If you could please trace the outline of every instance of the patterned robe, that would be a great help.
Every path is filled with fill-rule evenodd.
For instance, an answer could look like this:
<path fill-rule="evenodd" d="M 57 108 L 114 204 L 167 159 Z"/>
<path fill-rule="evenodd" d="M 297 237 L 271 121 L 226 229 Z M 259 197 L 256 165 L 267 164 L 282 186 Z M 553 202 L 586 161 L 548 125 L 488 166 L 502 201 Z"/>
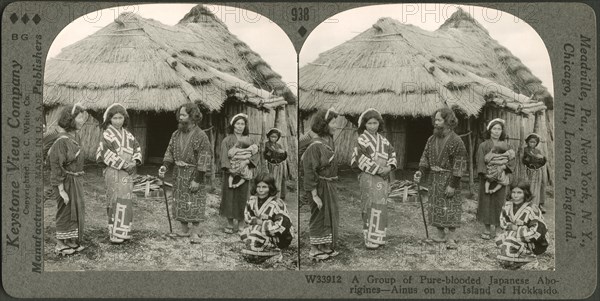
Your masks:
<path fill-rule="evenodd" d="M 536 256 L 545 252 L 548 245 L 546 238 L 547 228 L 541 212 L 538 207 L 530 202 L 526 202 L 516 205 L 512 202 L 507 202 L 503 208 L 500 217 L 500 226 L 504 231 L 497 237 L 496 244 L 500 250 L 497 259 L 504 261 L 520 263 L 526 263 L 534 260 Z M 510 225 L 516 225 L 518 230 L 512 230 Z"/>
<path fill-rule="evenodd" d="M 174 175 L 175 175 L 173 213 L 175 220 L 182 222 L 204 222 L 205 214 L 206 196 L 207 192 L 205 183 L 201 183 L 198 191 L 194 192 L 190 192 L 190 184 L 194 179 L 197 172 L 207 172 L 211 169 L 212 159 L 213 158 L 212 147 L 207 135 L 198 126 L 194 126 L 187 132 L 177 130 L 173 133 L 164 156 L 164 162 L 173 163 L 175 164 Z"/>
<path fill-rule="evenodd" d="M 104 174 L 107 191 L 107 203 L 108 225 L 109 233 L 113 236 L 124 239 L 131 239 L 130 234 L 133 224 L 133 176 L 128 174 L 122 167 L 126 164 L 141 165 L 142 161 L 141 149 L 138 142 L 131 133 L 124 128 L 119 130 L 110 124 L 104 132 L 96 153 L 96 158 L 97 162 L 105 164 Z"/>
<path fill-rule="evenodd" d="M 264 156 L 267 163 L 267 167 L 270 174 L 274 176 L 278 190 L 279 190 L 277 197 L 282 197 L 280 198 L 285 199 L 286 191 L 286 184 L 287 166 L 285 161 L 287 158 L 287 153 L 280 144 L 276 142 L 266 141 L 265 146 Z M 275 150 L 281 150 L 284 152 L 278 152 Z"/>
<path fill-rule="evenodd" d="M 261 252 L 267 252 L 279 248 L 287 248 L 290 244 L 293 238 L 293 230 L 288 210 L 284 202 L 280 199 L 276 197 L 270 197 L 261 200 L 256 196 L 250 196 L 245 208 L 244 218 L 248 226 L 241 232 L 241 238 L 247 251 L 258 252 L 254 255 L 260 255 Z M 257 218 L 260 222 L 254 225 L 250 224 L 253 218 Z"/>
<path fill-rule="evenodd" d="M 378 133 L 374 136 L 365 130 L 358 138 L 352 154 L 351 167 L 360 169 L 359 182 L 361 194 L 363 230 L 365 236 L 365 240 L 373 244 L 382 245 L 386 243 L 387 220 L 388 211 L 387 206 L 387 197 L 389 193 L 389 180 L 377 174 L 379 170 L 385 167 L 391 167 L 395 169 L 397 165 L 396 153 L 393 147 L 386 138 Z"/>
<path fill-rule="evenodd" d="M 479 191 L 477 217 L 478 220 L 487 225 L 499 225 L 499 216 L 506 199 L 507 187 L 504 186 L 494 193 L 490 194 L 485 194 L 485 175 L 487 171 L 487 164 L 492 160 L 492 155 L 490 152 L 494 146 L 494 142 L 491 140 L 486 140 L 479 145 L 476 155 L 477 172 L 479 175 Z M 511 174 L 515 167 L 515 153 L 510 144 L 506 141 L 499 141 L 495 143 L 503 148 L 508 150 L 509 154 L 509 159 L 506 165 L 505 174 Z"/>
<path fill-rule="evenodd" d="M 460 181 L 459 179 L 467 168 L 466 151 L 464 144 L 460 137 L 455 132 L 451 132 L 445 137 L 439 137 L 432 135 L 427 142 L 419 164 L 420 168 L 430 170 L 430 177 L 431 185 L 429 191 L 429 218 L 430 224 L 436 227 L 456 227 L 460 226 L 462 210 L 462 200 L 460 190 Z M 445 197 L 445 193 L 448 186 L 452 186 L 455 190 L 454 196 L 450 198 Z"/>
<path fill-rule="evenodd" d="M 311 214 L 309 226 L 310 230 L 310 243 L 314 245 L 330 243 L 335 247 L 338 234 L 339 218 L 339 213 L 337 187 L 336 183 L 338 170 L 337 160 L 335 158 L 334 145 L 332 137 L 323 138 L 319 137 L 314 139 L 306 149 L 301 159 L 304 173 L 304 190 L 308 193 L 311 209 Z M 313 189 L 317 189 L 317 195 L 321 198 L 323 205 L 321 209 L 318 208 L 310 193 Z"/>
<path fill-rule="evenodd" d="M 84 157 L 81 151 L 78 135 L 70 133 L 62 133 L 54 142 L 48 152 L 48 160 L 50 167 L 50 183 L 52 187 L 52 197 L 57 202 L 56 223 L 56 238 L 61 240 L 75 238 L 82 239 L 84 223 L 84 200 L 83 175 Z M 63 199 L 60 195 L 58 187 L 62 183 L 69 198 L 69 203 L 65 204 Z"/>
<path fill-rule="evenodd" d="M 236 188 L 229 188 L 228 184 L 229 170 L 231 168 L 230 161 L 228 158 L 228 152 L 237 144 L 237 138 L 235 134 L 230 134 L 223 139 L 221 143 L 221 154 L 220 158 L 221 162 L 221 168 L 223 169 L 221 202 L 220 207 L 220 215 L 225 217 L 242 221 L 244 218 L 244 211 L 246 202 L 249 196 L 250 181 L 248 181 Z M 259 159 L 259 155 L 258 153 L 251 156 L 249 167 L 253 169 L 258 165 Z"/>

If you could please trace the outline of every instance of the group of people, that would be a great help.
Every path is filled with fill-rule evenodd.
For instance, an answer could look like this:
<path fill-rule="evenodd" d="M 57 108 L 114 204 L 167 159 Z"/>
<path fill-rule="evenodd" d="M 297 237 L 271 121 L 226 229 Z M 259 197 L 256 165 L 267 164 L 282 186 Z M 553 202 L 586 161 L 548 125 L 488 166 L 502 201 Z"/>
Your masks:
<path fill-rule="evenodd" d="M 485 225 L 481 239 L 495 239 L 499 250 L 498 259 L 505 268 L 516 268 L 535 259 L 535 255 L 543 254 L 548 244 L 545 237 L 547 229 L 542 215 L 545 211 L 544 202 L 543 166 L 546 160 L 540 150 L 536 148 L 540 141 L 540 135 L 532 134 L 527 137 L 521 160 L 526 168 L 526 178 L 516 178 L 511 181 L 507 175 L 515 171 L 516 153 L 507 138 L 504 119 L 494 119 L 487 125 L 486 140 L 478 146 L 476 162 L 480 181 L 477 218 Z M 462 206 L 463 200 L 460 189 L 461 179 L 468 166 L 467 151 L 461 138 L 453 131 L 458 124 L 458 119 L 450 108 L 440 108 L 432 116 L 433 134 L 427 141 L 419 163 L 419 171 L 415 172 L 413 180 L 418 183 L 424 175 L 428 174 L 429 190 L 428 221 L 437 230 L 431 241 L 438 243 L 446 243 L 446 249 L 458 249 L 456 230 L 461 224 Z M 336 184 L 338 178 L 336 154 L 333 137 L 334 121 L 338 114 L 332 109 L 317 112 L 308 135 L 301 140 L 299 146 L 304 177 L 303 183 L 305 192 L 310 193 L 311 216 L 309 225 L 310 245 L 309 257 L 316 260 L 324 260 L 338 255 L 339 251 L 335 250 L 339 232 L 339 215 L 340 207 Z M 350 165 L 359 171 L 358 180 L 361 194 L 363 234 L 365 248 L 375 250 L 386 244 L 387 226 L 387 201 L 390 173 L 397 168 L 396 154 L 393 146 L 381 133 L 383 129 L 383 117 L 376 109 L 367 109 L 358 119 L 358 136 L 352 155 Z M 496 228 L 500 228 L 502 232 L 495 236 Z"/>
<path fill-rule="evenodd" d="M 228 134 L 221 143 L 220 164 L 222 171 L 222 190 L 219 214 L 227 219 L 224 233 L 239 235 L 244 243 L 243 253 L 260 256 L 273 255 L 282 249 L 288 247 L 293 239 L 293 227 L 285 202 L 285 186 L 287 153 L 278 142 L 282 135 L 281 131 L 275 128 L 268 131 L 264 154 L 269 173 L 255 173 L 260 157 L 258 145 L 250 140 L 247 114 L 237 114 L 231 119 Z M 174 179 L 173 190 L 172 214 L 178 225 L 178 229 L 169 235 L 174 238 L 189 238 L 190 244 L 198 244 L 203 233 L 207 193 L 205 174 L 212 170 L 213 152 L 209 138 L 199 126 L 203 114 L 195 103 L 186 103 L 176 110 L 178 128 L 172 135 L 164 155 L 163 164 L 157 172 L 160 179 L 172 170 Z M 67 255 L 82 251 L 85 247 L 81 245 L 84 226 L 85 205 L 82 179 L 84 158 L 78 132 L 89 117 L 84 107 L 78 104 L 63 108 L 58 121 L 59 130 L 51 135 L 44 135 L 50 139 L 47 160 L 50 166 L 52 195 L 57 204 L 56 223 L 56 254 Z M 96 154 L 97 162 L 104 165 L 103 175 L 106 183 L 108 231 L 109 242 L 119 244 L 131 239 L 133 220 L 133 178 L 142 162 L 141 148 L 132 133 L 126 129 L 129 119 L 126 107 L 116 102 L 105 110 L 102 126 L 103 132 Z"/>
<path fill-rule="evenodd" d="M 514 175 L 516 154 L 507 137 L 505 120 L 495 118 L 486 127 L 486 140 L 479 145 L 476 156 L 479 190 L 477 218 L 485 226 L 480 238 L 487 240 L 494 239 L 499 249 L 498 260 L 507 268 L 515 268 L 533 260 L 547 248 L 544 200 L 543 168 L 547 160 L 537 147 L 541 138 L 536 134 L 527 135 L 520 159 L 526 169 L 523 178 Z M 237 114 L 230 120 L 229 133 L 221 142 L 220 163 L 222 170 L 222 188 L 220 214 L 226 218 L 225 234 L 240 234 L 246 254 L 267 255 L 288 247 L 293 238 L 293 227 L 285 202 L 286 152 L 278 142 L 283 133 L 275 128 L 268 131 L 264 151 L 269 173 L 256 174 L 260 154 L 258 145 L 249 138 L 248 117 L 244 114 Z M 191 244 L 199 243 L 204 230 L 206 199 L 205 173 L 211 170 L 213 159 L 212 145 L 199 125 L 202 115 L 197 105 L 188 102 L 177 110 L 178 129 L 172 134 L 158 174 L 161 179 L 171 170 L 174 176 L 172 214 L 179 227 L 171 236 L 177 238 L 188 238 Z M 428 223 L 437 230 L 432 241 L 445 244 L 448 249 L 457 249 L 456 229 L 460 227 L 463 201 L 460 191 L 461 178 L 467 167 L 467 152 L 461 138 L 453 131 L 459 122 L 451 109 L 442 107 L 432 115 L 433 134 L 427 141 L 413 180 L 417 183 L 427 173 L 429 185 Z M 333 122 L 339 115 L 332 109 L 318 111 L 311 126 L 311 133 L 299 145 L 303 175 L 303 187 L 310 195 L 310 259 L 323 260 L 337 256 L 336 243 L 339 236 L 339 196 L 337 192 L 338 164 L 333 137 Z M 48 152 L 51 176 L 52 195 L 57 204 L 56 223 L 56 254 L 69 255 L 85 249 L 81 244 L 84 224 L 83 156 L 78 133 L 90 114 L 80 105 L 65 107 L 58 119 L 59 131 L 55 133 Z M 384 122 L 381 114 L 375 109 L 368 109 L 358 118 L 358 134 L 350 165 L 359 172 L 358 180 L 361 193 L 364 246 L 375 251 L 385 245 L 388 225 L 387 201 L 390 175 L 397 167 L 396 153 L 391 143 L 381 134 Z M 133 220 L 133 177 L 142 162 L 141 148 L 133 135 L 126 129 L 129 118 L 125 107 L 118 103 L 110 106 L 103 115 L 103 131 L 96 155 L 97 161 L 105 165 L 103 174 L 106 183 L 108 232 L 110 242 L 118 244 L 131 239 Z"/>
<path fill-rule="evenodd" d="M 515 158 L 517 154 L 509 142 L 509 138 L 506 133 L 506 122 L 500 118 L 496 118 L 488 123 L 485 141 L 479 145 L 477 152 L 477 170 L 480 180 L 477 217 L 486 227 L 480 237 L 485 240 L 494 239 L 499 249 L 498 259 L 503 267 L 510 269 L 514 269 L 535 260 L 537 255 L 544 253 L 549 245 L 546 238 L 547 227 L 542 214 L 546 212 L 545 206 L 545 183 L 543 177 L 543 167 L 546 163 L 546 159 L 542 153 L 537 147 L 541 140 L 539 134 L 531 133 L 525 139 L 525 146 L 520 153 L 520 158 Z M 511 182 L 508 175 L 516 172 L 516 159 L 520 159 L 525 169 L 524 175 L 514 175 Z"/>

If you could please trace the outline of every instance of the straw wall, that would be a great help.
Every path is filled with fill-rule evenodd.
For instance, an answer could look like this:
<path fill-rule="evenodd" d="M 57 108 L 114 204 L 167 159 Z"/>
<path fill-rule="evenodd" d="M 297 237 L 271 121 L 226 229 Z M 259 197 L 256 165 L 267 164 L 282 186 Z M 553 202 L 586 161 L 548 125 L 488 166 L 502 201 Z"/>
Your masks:
<path fill-rule="evenodd" d="M 294 103 L 294 105 L 286 105 L 285 110 L 287 125 L 282 125 L 282 127 L 287 126 L 287 131 L 289 135 L 287 138 L 288 150 L 288 170 L 290 179 L 297 179 L 298 171 L 298 133 L 297 135 L 298 128 L 297 111 L 297 107 Z"/>
<path fill-rule="evenodd" d="M 130 118 L 128 126 L 128 129 L 133 135 L 140 145 L 142 154 L 143 162 L 146 162 L 147 154 L 147 113 L 139 113 L 135 112 L 135 113 L 130 112 L 129 114 Z"/>
<path fill-rule="evenodd" d="M 407 149 L 406 140 L 406 132 L 407 130 L 405 120 L 402 118 L 397 118 L 385 117 L 384 120 L 385 126 L 385 130 L 383 134 L 393 146 L 396 152 L 397 164 L 397 169 L 404 169 L 406 165 L 406 147 Z"/>

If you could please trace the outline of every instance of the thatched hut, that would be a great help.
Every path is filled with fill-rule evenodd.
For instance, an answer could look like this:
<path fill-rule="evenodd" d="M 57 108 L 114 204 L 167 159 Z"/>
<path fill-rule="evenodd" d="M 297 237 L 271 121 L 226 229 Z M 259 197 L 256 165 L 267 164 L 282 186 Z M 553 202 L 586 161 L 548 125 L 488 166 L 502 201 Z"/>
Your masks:
<path fill-rule="evenodd" d="M 302 120 L 301 131 L 310 123 L 311 113 L 319 108 L 332 106 L 347 118 L 339 121 L 339 131 L 335 136 L 339 157 L 343 162 L 349 162 L 356 135 L 356 123 L 358 115 L 371 106 L 384 114 L 386 135 L 397 150 L 399 168 L 416 167 L 427 138 L 432 134 L 430 115 L 437 109 L 446 105 L 454 109 L 461 121 L 457 131 L 463 138 L 472 156 L 482 138 L 487 121 L 497 117 L 507 120 L 509 135 L 516 146 L 521 146 L 527 132 L 535 131 L 543 137 L 542 147 L 553 163 L 552 97 L 541 83 L 522 62 L 489 36 L 488 32 L 466 12 L 460 10 L 455 13 L 437 30 L 432 32 L 388 18 L 382 18 L 370 28 L 348 41 L 323 53 L 313 62 L 300 69 L 299 80 L 300 115 Z"/>
<path fill-rule="evenodd" d="M 186 102 L 196 102 L 202 109 L 205 117 L 201 126 L 214 144 L 217 164 L 219 155 L 220 143 L 226 134 L 229 119 L 235 114 L 243 112 L 249 116 L 250 133 L 256 141 L 262 141 L 267 130 L 275 126 L 281 128 L 285 137 L 281 140 L 292 154 L 296 152 L 296 132 L 291 130 L 290 125 L 296 125 L 296 98 L 266 62 L 232 34 L 223 23 L 202 6 L 195 6 L 176 26 L 168 26 L 151 19 L 146 19 L 131 13 L 122 14 L 112 23 L 86 38 L 66 48 L 55 58 L 48 60 L 45 71 L 44 107 L 46 111 L 46 122 L 49 127 L 56 123 L 57 109 L 61 106 L 82 101 L 84 105 L 93 111 L 93 116 L 81 131 L 86 158 L 92 159 L 102 131 L 98 127 L 102 112 L 113 103 L 120 102 L 128 107 L 131 120 L 129 127 L 141 144 L 145 162 L 161 162 L 171 134 L 176 128 L 175 109 Z M 297 169 L 296 156 L 290 156 L 288 173 L 293 177 Z"/>

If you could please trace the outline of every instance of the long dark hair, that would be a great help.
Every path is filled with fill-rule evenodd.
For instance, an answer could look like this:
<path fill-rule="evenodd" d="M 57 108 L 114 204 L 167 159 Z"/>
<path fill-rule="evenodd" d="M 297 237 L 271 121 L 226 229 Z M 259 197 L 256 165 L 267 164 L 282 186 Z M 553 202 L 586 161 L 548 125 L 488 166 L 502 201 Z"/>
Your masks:
<path fill-rule="evenodd" d="M 510 191 L 507 195 L 507 200 L 510 201 L 512 197 L 511 198 L 511 193 L 514 188 L 518 188 L 522 190 L 524 193 L 524 202 L 531 202 L 534 196 L 531 190 L 531 186 L 529 182 L 521 179 L 515 183 L 512 184 L 508 187 L 510 187 Z"/>
<path fill-rule="evenodd" d="M 199 126 L 203 116 L 198 106 L 194 103 L 188 102 L 179 107 L 178 108 L 175 113 L 176 119 L 179 123 L 180 118 L 180 114 L 181 108 L 185 108 L 186 113 L 189 115 L 189 119 L 193 122 L 192 123 Z"/>
<path fill-rule="evenodd" d="M 370 119 L 375 119 L 379 122 L 379 126 L 378 127 L 377 132 L 383 132 L 384 126 L 384 121 L 381 115 L 378 113 L 374 111 L 369 111 L 363 115 L 363 117 L 361 120 L 361 124 L 358 125 L 358 127 L 357 131 L 360 136 L 366 129 L 366 125 Z"/>
<path fill-rule="evenodd" d="M 255 179 L 251 191 L 252 195 L 256 195 L 257 194 L 256 189 L 258 184 L 262 182 L 266 183 L 268 185 L 269 189 L 269 196 L 274 196 L 279 192 L 276 186 L 275 178 L 270 174 L 266 173 L 260 173 Z"/>
<path fill-rule="evenodd" d="M 435 120 L 437 113 L 440 113 L 444 121 L 444 124 L 450 129 L 455 129 L 458 124 L 458 119 L 455 114 L 450 108 L 446 107 L 443 107 L 438 109 L 433 113 L 431 117 L 432 121 L 432 124 L 435 128 Z"/>
<path fill-rule="evenodd" d="M 228 133 L 230 134 L 234 134 L 235 123 L 241 119 L 243 119 L 245 123 L 245 125 L 244 129 L 242 133 L 242 136 L 249 136 L 248 119 L 244 116 L 241 115 L 233 119 L 228 128 Z"/>
<path fill-rule="evenodd" d="M 75 118 L 81 113 L 85 111 L 81 106 L 77 106 L 73 110 L 74 105 L 69 105 L 65 107 L 64 107 L 60 114 L 60 116 L 58 120 L 58 125 L 62 128 L 67 132 L 71 132 L 75 130 L 76 130 Z M 73 114 L 70 113 L 73 111 Z"/>
<path fill-rule="evenodd" d="M 119 105 L 115 105 L 108 110 L 107 116 L 105 121 L 103 121 L 102 126 L 102 127 L 105 131 L 111 123 L 111 118 L 112 120 L 113 116 L 119 113 L 124 116 L 123 128 L 127 127 L 129 120 L 129 116 L 127 112 L 124 107 Z"/>
<path fill-rule="evenodd" d="M 331 136 L 330 128 L 328 123 L 339 115 L 331 110 L 328 115 L 326 119 L 327 110 L 319 110 L 314 118 L 310 129 L 320 137 Z"/>
<path fill-rule="evenodd" d="M 486 128 L 486 130 L 484 138 L 487 140 L 491 139 L 491 130 L 496 124 L 500 124 L 502 128 L 502 132 L 499 138 L 500 141 L 503 141 L 508 139 L 509 138 L 507 134 L 506 133 L 505 124 L 499 121 L 494 121 L 496 122 L 492 122 L 492 124 L 488 126 L 489 129 Z"/>

